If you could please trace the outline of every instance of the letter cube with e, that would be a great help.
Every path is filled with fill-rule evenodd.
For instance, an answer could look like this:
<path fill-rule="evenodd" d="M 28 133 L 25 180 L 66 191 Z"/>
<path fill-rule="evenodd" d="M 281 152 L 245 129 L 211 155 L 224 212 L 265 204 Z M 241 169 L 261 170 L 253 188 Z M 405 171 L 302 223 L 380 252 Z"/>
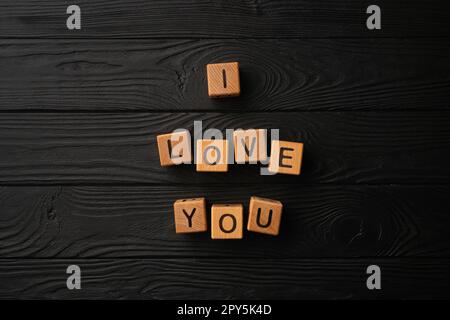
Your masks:
<path fill-rule="evenodd" d="M 237 130 L 233 132 L 234 142 L 235 159 L 237 164 L 249 163 L 253 163 L 262 162 L 267 160 L 266 129 L 248 129 L 246 130 Z"/>
<path fill-rule="evenodd" d="M 226 63 L 208 64 L 207 67 L 208 95 L 211 97 L 223 97 L 230 96 L 228 97 L 236 96 L 240 96 L 240 85 L 239 70 L 239 66 L 238 62 L 232 62 L 230 63 Z"/>
<path fill-rule="evenodd" d="M 249 211 L 249 215 L 247 229 L 250 231 L 272 235 L 278 235 L 281 219 L 282 209 L 283 205 L 280 201 L 269 199 L 257 197 L 251 197 L 250 202 Z"/>
<path fill-rule="evenodd" d="M 303 143 L 273 140 L 271 146 L 271 152 L 269 166 L 268 168 L 269 172 L 295 175 L 299 175 L 301 166 L 303 149 Z"/>
<path fill-rule="evenodd" d="M 207 230 L 206 209 L 206 203 L 205 198 L 194 198 L 190 199 L 183 199 L 177 200 L 174 204 L 174 214 L 176 233 L 184 233 L 203 232 Z"/>
<path fill-rule="evenodd" d="M 212 239 L 243 239 L 243 204 L 213 204 L 211 211 L 211 235 Z"/>
<path fill-rule="evenodd" d="M 197 140 L 196 160 L 197 162 L 196 166 L 196 170 L 200 172 L 228 172 L 228 144 L 227 140 Z"/>
<path fill-rule="evenodd" d="M 159 135 L 157 137 L 157 141 L 160 160 L 161 166 L 169 166 L 192 162 L 191 145 L 191 139 L 189 131 L 181 131 L 167 134 Z"/>

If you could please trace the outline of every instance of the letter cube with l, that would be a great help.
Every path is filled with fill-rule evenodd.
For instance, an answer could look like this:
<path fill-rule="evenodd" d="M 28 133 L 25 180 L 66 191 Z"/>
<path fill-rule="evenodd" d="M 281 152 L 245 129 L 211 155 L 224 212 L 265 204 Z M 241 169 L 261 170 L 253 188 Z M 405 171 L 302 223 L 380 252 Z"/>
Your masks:
<path fill-rule="evenodd" d="M 271 152 L 269 166 L 268 168 L 269 172 L 295 175 L 299 175 L 302 161 L 303 143 L 273 140 L 271 146 Z"/>
<path fill-rule="evenodd" d="M 203 232 L 207 230 L 206 207 L 205 198 L 193 198 L 191 199 L 183 199 L 177 200 L 174 204 L 174 214 L 176 233 L 184 233 Z"/>
<path fill-rule="evenodd" d="M 211 235 L 212 239 L 243 239 L 243 204 L 213 204 L 211 211 Z"/>
<path fill-rule="evenodd" d="M 249 211 L 249 215 L 247 229 L 250 231 L 262 233 L 270 235 L 278 235 L 281 219 L 282 209 L 283 205 L 280 201 L 269 199 L 257 197 L 251 197 L 250 202 Z"/>
<path fill-rule="evenodd" d="M 189 131 L 181 131 L 167 134 L 159 135 L 157 137 L 157 141 L 160 160 L 161 166 L 169 166 L 176 165 L 184 163 L 188 164 L 192 162 L 191 145 L 191 139 Z"/>
<path fill-rule="evenodd" d="M 197 140 L 196 160 L 197 162 L 196 166 L 196 170 L 200 172 L 228 172 L 228 144 L 227 140 Z"/>
<path fill-rule="evenodd" d="M 266 129 L 248 129 L 246 130 L 237 130 L 233 132 L 234 140 L 234 145 L 235 157 L 236 163 L 240 164 L 245 163 L 253 163 L 262 162 L 267 160 Z"/>

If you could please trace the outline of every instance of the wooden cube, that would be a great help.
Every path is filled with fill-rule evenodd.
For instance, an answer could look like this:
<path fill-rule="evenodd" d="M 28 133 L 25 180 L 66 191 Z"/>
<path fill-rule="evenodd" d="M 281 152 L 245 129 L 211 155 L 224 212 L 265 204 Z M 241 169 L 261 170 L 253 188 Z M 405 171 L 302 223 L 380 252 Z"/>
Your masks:
<path fill-rule="evenodd" d="M 191 199 L 182 199 L 175 201 L 174 206 L 174 217 L 175 223 L 176 233 L 185 233 L 202 232 L 207 231 L 206 206 L 205 198 L 193 198 Z"/>
<path fill-rule="evenodd" d="M 208 64 L 207 67 L 208 95 L 211 97 L 225 97 L 240 96 L 240 90 L 239 66 L 238 62 L 232 62 L 230 63 L 226 63 Z"/>
<path fill-rule="evenodd" d="M 243 239 L 243 204 L 213 204 L 211 211 L 211 235 L 212 239 Z"/>
<path fill-rule="evenodd" d="M 247 229 L 250 231 L 262 233 L 270 235 L 278 235 L 281 219 L 282 209 L 283 205 L 280 201 L 257 197 L 251 197 L 250 201 L 249 212 L 249 216 L 248 220 Z"/>
<path fill-rule="evenodd" d="M 196 161 L 196 170 L 200 172 L 228 172 L 228 144 L 227 140 L 197 140 Z"/>
<path fill-rule="evenodd" d="M 157 135 L 157 141 L 161 167 L 162 166 L 169 166 L 192 162 L 191 143 L 191 139 L 189 131 L 181 131 L 167 134 Z"/>
<path fill-rule="evenodd" d="M 234 142 L 234 147 L 235 159 L 236 163 L 240 164 L 245 163 L 252 163 L 263 162 L 267 160 L 267 137 L 266 139 L 267 131 L 264 129 L 249 129 L 245 130 L 237 130 L 233 132 Z"/>
<path fill-rule="evenodd" d="M 268 170 L 273 173 L 278 173 L 295 175 L 299 175 L 301 166 L 303 149 L 303 143 L 273 140 L 271 146 L 271 153 L 269 165 Z"/>

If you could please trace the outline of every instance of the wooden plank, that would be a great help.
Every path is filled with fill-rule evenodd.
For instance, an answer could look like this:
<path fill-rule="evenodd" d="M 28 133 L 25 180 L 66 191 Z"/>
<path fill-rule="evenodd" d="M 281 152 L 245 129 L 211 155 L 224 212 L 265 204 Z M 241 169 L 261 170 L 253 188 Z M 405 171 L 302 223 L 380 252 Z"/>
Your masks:
<path fill-rule="evenodd" d="M 143 184 L 168 183 L 196 184 L 213 183 L 290 183 L 371 184 L 387 183 L 418 184 L 449 183 L 450 169 L 448 162 L 450 147 L 450 112 L 344 112 L 316 112 L 312 113 L 264 113 L 240 114 L 192 113 L 188 114 L 156 113 L 101 114 L 95 113 L 4 113 L 0 119 L 0 184 Z M 194 121 L 202 120 L 203 131 L 209 128 L 225 129 L 252 128 L 280 128 L 281 140 L 305 142 L 301 176 L 282 175 L 266 176 L 260 174 L 260 165 L 231 165 L 228 173 L 216 174 L 195 172 L 195 165 L 184 165 L 173 167 L 160 167 L 155 135 L 169 132 L 178 128 L 186 128 L 193 134 Z"/>
<path fill-rule="evenodd" d="M 249 258 L 372 257 L 450 257 L 450 210 L 449 186 L 351 186 L 259 185 L 218 186 L 210 185 L 192 186 L 50 187 L 3 187 L 0 191 L 0 240 L 2 244 L 0 251 L 0 258 L 81 258 L 168 257 L 238 257 Z M 245 231 L 244 239 L 240 241 L 223 241 L 211 240 L 210 225 L 206 233 L 192 234 L 175 234 L 172 203 L 177 199 L 203 196 L 207 198 L 207 215 L 210 222 L 210 208 L 213 203 L 244 203 L 245 225 L 247 220 L 249 198 L 253 195 L 272 198 L 283 202 L 284 208 L 279 237 L 272 237 Z"/>
<path fill-rule="evenodd" d="M 276 259 L 207 259 L 146 259 L 58 260 L 14 260 L 0 259 L 0 298 L 43 299 L 221 299 L 384 299 L 390 298 L 403 299 L 447 299 L 450 293 L 450 259 L 294 259 L 290 260 Z M 66 268 L 74 263 L 81 268 L 81 290 L 68 290 L 66 286 Z M 366 268 L 373 263 L 381 267 L 381 290 L 368 290 L 366 286 L 367 275 Z"/>
<path fill-rule="evenodd" d="M 448 110 L 450 95 L 450 42 L 444 38 L 404 40 L 394 39 L 254 40 L 159 40 L 95 41 L 3 40 L 0 45 L 0 74 L 4 75 L 0 80 L 0 110 L 110 111 L 129 110 L 190 111 L 197 110 L 229 112 L 331 110 Z M 225 60 L 236 60 L 240 62 L 242 95 L 238 98 L 216 100 L 208 98 L 205 64 Z"/>
<path fill-rule="evenodd" d="M 370 3 L 356 0 L 334 1 L 330 0 L 318 1 L 261 0 L 257 1 L 227 0 L 208 1 L 196 0 L 159 1 L 135 0 L 119 0 L 103 1 L 79 0 L 75 3 L 81 7 L 82 26 L 80 31 L 71 31 L 66 28 L 66 9 L 70 3 L 53 0 L 3 0 L 0 6 L 0 34 L 4 37 L 56 37 L 60 38 L 77 37 L 91 38 L 96 37 L 118 38 L 125 37 L 194 37 L 198 38 L 213 37 L 227 38 L 270 37 L 407 37 L 449 35 L 449 15 L 446 0 L 437 0 L 421 1 L 417 0 L 401 1 L 378 0 L 376 4 L 382 8 L 382 30 L 369 31 L 366 26 L 366 10 Z"/>

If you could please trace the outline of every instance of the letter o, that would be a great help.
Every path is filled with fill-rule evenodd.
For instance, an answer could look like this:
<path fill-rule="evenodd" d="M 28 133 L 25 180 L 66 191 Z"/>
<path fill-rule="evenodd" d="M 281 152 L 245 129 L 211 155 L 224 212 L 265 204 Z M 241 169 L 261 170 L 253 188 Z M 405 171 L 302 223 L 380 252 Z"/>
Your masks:
<path fill-rule="evenodd" d="M 203 160 L 209 165 L 216 165 L 221 158 L 221 154 L 220 150 L 217 146 L 211 145 L 204 149 L 203 156 Z M 212 148 L 213 149 L 212 152 L 217 152 L 216 153 L 216 159 L 213 161 L 209 161 L 208 157 L 208 151 L 211 155 L 211 152 L 209 152 Z"/>
<path fill-rule="evenodd" d="M 236 218 L 231 214 L 225 214 L 221 216 L 219 220 L 219 228 L 220 228 L 222 232 L 226 233 L 230 233 L 234 231 L 236 229 L 237 223 Z M 231 229 L 227 230 L 226 231 L 223 225 L 223 222 L 226 217 L 231 217 L 232 219 L 233 224 Z"/>

